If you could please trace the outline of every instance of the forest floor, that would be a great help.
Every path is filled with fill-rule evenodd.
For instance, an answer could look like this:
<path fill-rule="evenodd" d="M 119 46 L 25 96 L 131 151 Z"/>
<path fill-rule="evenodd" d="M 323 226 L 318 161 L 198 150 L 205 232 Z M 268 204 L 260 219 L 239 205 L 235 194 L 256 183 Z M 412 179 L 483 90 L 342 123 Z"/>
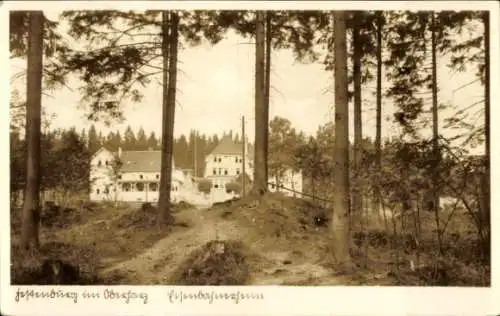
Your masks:
<path fill-rule="evenodd" d="M 334 246 L 328 225 L 330 212 L 305 200 L 286 197 L 278 193 L 266 195 L 259 200 L 247 198 L 220 204 L 206 209 L 186 206 L 174 208 L 175 224 L 167 229 L 158 229 L 154 222 L 154 210 L 137 207 L 109 205 L 78 211 L 79 216 L 58 220 L 69 224 L 41 228 L 42 252 L 29 254 L 19 251 L 19 238 L 18 221 L 12 219 L 12 281 L 18 285 L 39 282 L 28 277 L 48 258 L 56 258 L 79 267 L 84 280 L 81 284 L 118 284 L 141 285 L 164 284 L 207 285 L 426 285 L 489 286 L 489 267 L 480 263 L 477 256 L 473 229 L 466 215 L 458 211 L 448 225 L 448 232 L 444 237 L 445 255 L 437 256 L 437 247 L 432 228 L 432 216 L 423 214 L 423 226 L 430 232 L 421 234 L 419 257 L 409 235 L 400 233 L 396 237 L 378 226 L 356 231 L 352 233 L 351 254 L 355 269 L 347 272 L 338 269 L 331 255 Z M 451 217 L 442 214 L 444 220 Z"/>

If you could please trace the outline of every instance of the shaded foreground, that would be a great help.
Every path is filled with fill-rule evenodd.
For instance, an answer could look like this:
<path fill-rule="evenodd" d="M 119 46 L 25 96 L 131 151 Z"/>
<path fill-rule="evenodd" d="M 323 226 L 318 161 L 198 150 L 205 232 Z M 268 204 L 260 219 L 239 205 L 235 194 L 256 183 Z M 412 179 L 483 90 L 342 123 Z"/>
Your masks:
<path fill-rule="evenodd" d="M 479 261 L 473 232 L 467 216 L 459 212 L 451 219 L 445 241 L 445 253 L 438 257 L 433 224 L 432 214 L 422 214 L 423 232 L 418 248 L 420 253 L 417 259 L 417 248 L 410 235 L 399 230 L 396 235 L 368 222 L 364 229 L 356 229 L 352 234 L 351 255 L 357 269 L 348 273 L 338 270 L 330 254 L 332 245 L 329 233 L 330 212 L 308 201 L 286 197 L 277 193 L 267 195 L 258 201 L 249 198 L 220 204 L 208 209 L 197 209 L 188 205 L 179 206 L 174 214 L 176 224 L 168 229 L 158 229 L 154 223 L 155 209 L 151 207 L 114 207 L 110 205 L 95 206 L 93 211 L 81 208 L 73 213 L 80 215 L 64 218 L 72 225 L 57 225 L 52 221 L 50 227 L 42 227 L 41 240 L 44 245 L 40 253 L 25 254 L 18 250 L 18 234 L 13 215 L 12 248 L 12 283 L 17 284 L 128 284 L 140 285 L 163 284 L 194 285 L 419 285 L 462 286 L 490 286 L 490 268 Z M 51 267 L 67 263 L 67 277 L 49 277 Z M 77 276 L 70 276 L 72 270 L 78 271 Z M 444 208 L 442 217 L 449 217 Z"/>

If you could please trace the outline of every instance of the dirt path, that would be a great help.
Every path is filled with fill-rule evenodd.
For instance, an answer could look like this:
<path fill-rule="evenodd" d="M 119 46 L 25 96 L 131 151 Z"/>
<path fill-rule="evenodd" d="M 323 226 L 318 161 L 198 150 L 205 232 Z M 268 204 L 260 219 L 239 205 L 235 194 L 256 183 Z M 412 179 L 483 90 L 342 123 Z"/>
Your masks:
<path fill-rule="evenodd" d="M 204 245 L 211 240 L 242 240 L 254 252 L 260 255 L 259 266 L 253 268 L 251 284 L 258 285 L 274 285 L 287 284 L 294 285 L 320 283 L 336 284 L 335 280 L 330 277 L 331 273 L 320 265 L 311 262 L 307 254 L 289 249 L 269 249 L 263 253 L 259 244 L 252 244 L 245 240 L 244 236 L 245 230 L 238 227 L 236 222 L 222 219 L 215 212 L 202 209 L 191 209 L 175 214 L 176 221 L 188 223 L 189 227 L 185 228 L 175 227 L 172 233 L 138 255 L 126 261 L 121 262 L 101 271 L 103 275 L 118 271 L 127 275 L 128 281 L 135 284 L 165 284 L 169 275 L 184 261 L 191 251 Z"/>
<path fill-rule="evenodd" d="M 168 276 L 186 257 L 190 252 L 211 240 L 218 239 L 222 240 L 237 239 L 241 239 L 236 226 L 229 222 L 221 221 L 216 221 L 212 218 L 204 216 L 205 209 L 191 209 L 175 214 L 176 221 L 186 223 L 190 226 L 187 228 L 174 228 L 171 234 L 157 242 L 155 245 L 129 260 L 118 263 L 102 271 L 103 275 L 117 270 L 133 276 L 132 280 L 145 284 L 156 284 L 164 282 Z"/>

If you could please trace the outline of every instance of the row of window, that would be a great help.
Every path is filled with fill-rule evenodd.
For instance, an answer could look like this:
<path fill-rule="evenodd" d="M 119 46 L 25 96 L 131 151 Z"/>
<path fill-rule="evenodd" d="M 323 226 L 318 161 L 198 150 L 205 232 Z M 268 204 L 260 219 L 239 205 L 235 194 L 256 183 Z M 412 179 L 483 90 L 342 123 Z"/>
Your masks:
<path fill-rule="evenodd" d="M 98 167 L 101 167 L 102 165 L 102 163 L 100 159 L 97 164 Z M 107 161 L 106 159 L 104 164 L 107 166 L 109 165 L 108 159 Z"/>
<path fill-rule="evenodd" d="M 121 184 L 121 190 L 124 192 L 143 192 L 147 189 L 149 191 L 153 192 L 157 192 L 159 187 L 159 186 L 158 182 L 151 182 L 147 183 L 141 182 L 133 183 L 135 182 L 124 182 L 122 183 Z M 105 187 L 103 191 L 103 194 L 109 194 L 110 192 L 109 188 Z M 178 191 L 178 187 L 174 185 L 173 187 L 172 185 L 171 191 Z M 102 190 L 98 189 L 96 189 L 96 194 L 100 194 Z M 116 189 L 113 189 L 113 192 L 116 192 Z"/>
<path fill-rule="evenodd" d="M 222 175 L 222 171 L 223 169 L 221 168 L 213 168 L 213 175 Z M 228 175 L 228 169 L 224 169 L 223 174 L 226 175 Z M 236 175 L 239 175 L 240 174 L 240 170 L 238 167 L 236 170 Z M 218 170 L 218 174 L 217 172 Z"/>
<path fill-rule="evenodd" d="M 141 173 L 139 176 L 139 180 L 140 178 L 141 180 L 145 178 L 144 177 Z M 157 173 L 155 176 L 156 179 L 159 179 L 160 177 L 159 173 L 158 175 Z M 122 175 L 118 175 L 117 177 L 118 179 L 122 179 Z"/>
<path fill-rule="evenodd" d="M 214 158 L 214 162 L 216 163 L 219 162 L 219 164 L 222 160 L 222 158 L 220 157 L 215 156 Z M 242 161 L 242 158 L 239 157 L 235 157 L 235 163 L 242 163 L 243 159 Z"/>

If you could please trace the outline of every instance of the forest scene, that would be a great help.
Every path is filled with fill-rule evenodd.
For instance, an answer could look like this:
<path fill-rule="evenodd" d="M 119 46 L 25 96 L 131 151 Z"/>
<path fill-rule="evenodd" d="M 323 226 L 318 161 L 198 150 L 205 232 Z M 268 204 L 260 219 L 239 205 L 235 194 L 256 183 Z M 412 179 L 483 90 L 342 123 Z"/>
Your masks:
<path fill-rule="evenodd" d="M 51 13 L 39 11 L 10 11 L 10 61 L 24 64 L 24 69 L 11 75 L 10 108 L 10 195 L 11 283 L 23 285 L 160 285 L 306 285 L 465 286 L 490 287 L 491 280 L 490 163 L 490 11 L 416 11 L 172 10 L 118 11 L 80 10 Z M 208 101 L 193 108 L 178 101 L 184 96 L 182 81 L 189 77 L 187 56 L 197 49 L 217 51 L 229 37 L 239 38 L 252 51 L 244 60 L 252 73 L 248 92 L 250 115 L 244 112 L 242 103 L 217 101 L 221 110 Z M 315 101 L 294 113 L 301 102 L 281 95 L 276 86 L 279 80 L 295 82 L 295 90 L 324 86 L 319 75 L 328 74 L 328 92 L 321 92 L 331 114 L 326 120 L 312 121 L 320 102 Z M 292 70 L 307 64 L 319 67 L 317 79 L 287 75 L 278 80 L 280 58 L 285 51 L 293 57 Z M 109 168 L 115 197 L 103 199 L 92 174 L 96 158 Z M 155 152 L 145 169 L 158 162 L 149 180 L 131 168 L 142 161 L 126 162 L 136 152 Z M 119 181 L 133 181 L 142 195 L 146 179 L 157 200 L 116 198 L 136 194 Z M 147 88 L 158 88 L 157 113 L 136 114 L 149 103 Z M 64 127 L 59 116 L 78 109 L 85 116 L 81 124 L 67 116 Z M 205 198 L 206 204 L 180 198 L 178 190 Z M 66 89 L 77 95 L 78 103 L 54 96 Z M 215 90 L 209 81 L 192 83 L 199 91 Z M 235 117 L 235 124 L 223 120 L 224 110 Z M 465 76 L 465 83 L 449 78 L 448 73 Z M 214 120 L 212 130 L 200 125 Z M 230 87 L 218 87 L 230 96 Z M 284 104 L 279 113 L 276 99 Z"/>

